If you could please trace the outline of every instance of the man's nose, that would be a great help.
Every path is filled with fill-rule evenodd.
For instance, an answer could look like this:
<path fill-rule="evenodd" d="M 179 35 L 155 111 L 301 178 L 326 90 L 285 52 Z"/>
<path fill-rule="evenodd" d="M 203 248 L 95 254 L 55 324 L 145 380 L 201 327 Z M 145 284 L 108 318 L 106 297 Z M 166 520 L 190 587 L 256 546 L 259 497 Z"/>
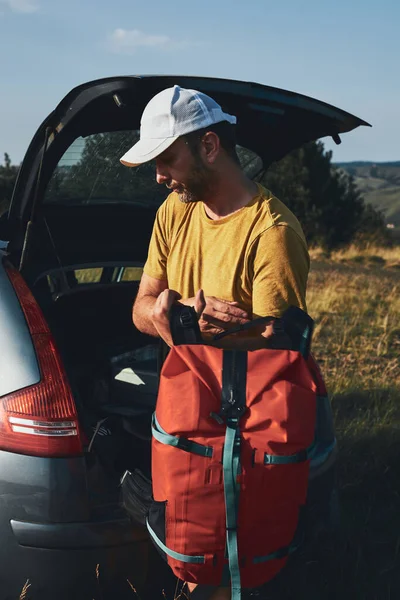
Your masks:
<path fill-rule="evenodd" d="M 164 165 L 162 165 L 161 161 L 156 160 L 156 180 L 158 184 L 165 184 L 170 178 L 167 170 Z"/>

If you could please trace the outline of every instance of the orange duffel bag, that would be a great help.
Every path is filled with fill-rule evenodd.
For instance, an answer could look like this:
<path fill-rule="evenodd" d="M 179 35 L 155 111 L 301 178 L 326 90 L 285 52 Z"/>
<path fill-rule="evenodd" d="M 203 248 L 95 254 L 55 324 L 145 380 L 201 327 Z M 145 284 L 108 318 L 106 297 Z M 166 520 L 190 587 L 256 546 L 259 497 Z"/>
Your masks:
<path fill-rule="evenodd" d="M 317 397 L 327 393 L 309 349 L 312 321 L 308 316 L 307 326 L 301 335 L 298 349 L 264 349 L 253 351 L 223 350 L 202 344 L 176 345 L 172 347 L 162 367 L 157 403 L 152 425 L 153 440 L 152 453 L 153 500 L 148 515 L 147 526 L 152 539 L 165 556 L 175 575 L 184 581 L 212 585 L 231 585 L 233 600 L 241 598 L 241 587 L 258 587 L 273 578 L 284 566 L 290 553 L 295 549 L 301 511 L 306 502 L 310 458 L 314 449 Z"/>

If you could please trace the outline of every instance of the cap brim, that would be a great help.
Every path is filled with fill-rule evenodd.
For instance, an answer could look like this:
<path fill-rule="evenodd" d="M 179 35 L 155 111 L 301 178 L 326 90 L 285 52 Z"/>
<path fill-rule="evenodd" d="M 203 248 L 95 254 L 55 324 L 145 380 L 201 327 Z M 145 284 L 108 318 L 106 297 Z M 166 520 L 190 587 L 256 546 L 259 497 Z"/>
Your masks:
<path fill-rule="evenodd" d="M 129 150 L 120 158 L 120 162 L 124 165 L 130 167 L 139 166 L 139 165 L 152 160 L 158 156 L 175 142 L 179 136 L 174 136 L 163 139 L 141 139 Z"/>

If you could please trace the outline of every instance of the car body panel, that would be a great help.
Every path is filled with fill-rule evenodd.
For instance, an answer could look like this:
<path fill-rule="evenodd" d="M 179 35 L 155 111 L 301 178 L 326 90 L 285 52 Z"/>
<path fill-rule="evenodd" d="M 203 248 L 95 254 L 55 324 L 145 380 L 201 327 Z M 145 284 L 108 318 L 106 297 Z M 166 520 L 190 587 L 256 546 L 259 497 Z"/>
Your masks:
<path fill-rule="evenodd" d="M 63 458 L 50 458 L 30 456 L 6 451 L 0 451 L 0 505 L 2 509 L 2 521 L 6 512 L 8 521 L 15 520 L 46 523 L 51 522 L 59 523 L 90 520 L 91 511 L 87 486 L 86 462 L 83 457 Z"/>
<path fill-rule="evenodd" d="M 21 306 L 5 270 L 2 260 L 6 255 L 0 250 L 0 321 L 1 343 L 0 378 L 0 397 L 4 395 L 36 383 L 40 380 L 40 373 L 32 341 Z"/>
<path fill-rule="evenodd" d="M 127 515 L 114 520 L 68 523 L 35 523 L 15 520 L 11 520 L 11 527 L 19 545 L 39 548 L 52 549 L 91 548 L 121 546 L 130 544 L 134 541 L 145 541 L 148 537 L 144 528 L 134 528 L 130 519 Z"/>
<path fill-rule="evenodd" d="M 29 596 L 33 600 L 71 600 L 83 600 L 100 597 L 108 599 L 130 600 L 133 592 L 126 579 L 142 591 L 148 571 L 148 557 L 152 550 L 145 529 L 135 526 L 128 517 L 119 501 L 119 489 L 113 480 L 114 502 L 104 491 L 108 479 L 93 455 L 71 458 L 41 458 L 0 451 L 0 529 L 2 542 L 0 546 L 0 561 L 2 566 L 0 574 L 0 596 L 2 600 L 18 598 L 27 579 L 30 583 Z M 160 591 L 165 585 L 165 581 L 160 578 L 155 587 Z M 156 595 L 140 595 L 149 600 Z M 157 582 L 157 572 L 151 576 Z"/>

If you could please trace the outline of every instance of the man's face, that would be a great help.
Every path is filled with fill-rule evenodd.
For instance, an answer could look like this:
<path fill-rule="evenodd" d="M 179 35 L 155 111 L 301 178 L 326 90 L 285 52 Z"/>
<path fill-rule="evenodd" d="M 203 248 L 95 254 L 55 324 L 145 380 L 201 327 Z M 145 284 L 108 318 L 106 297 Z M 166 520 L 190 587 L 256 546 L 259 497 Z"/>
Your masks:
<path fill-rule="evenodd" d="M 156 164 L 156 177 L 157 183 L 166 185 L 167 188 L 177 193 L 182 203 L 197 202 L 201 200 L 206 200 L 209 196 L 215 180 L 215 173 L 202 159 L 200 153 L 194 155 L 191 149 L 183 138 L 179 138 L 172 146 L 165 151 L 155 160 Z"/>

